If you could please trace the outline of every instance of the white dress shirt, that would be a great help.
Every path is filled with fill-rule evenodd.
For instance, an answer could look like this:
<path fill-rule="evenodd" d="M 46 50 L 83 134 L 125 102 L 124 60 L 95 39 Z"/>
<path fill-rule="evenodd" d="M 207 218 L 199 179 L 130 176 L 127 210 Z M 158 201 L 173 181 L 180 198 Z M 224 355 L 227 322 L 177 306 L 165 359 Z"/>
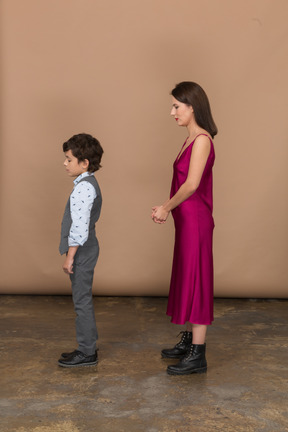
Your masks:
<path fill-rule="evenodd" d="M 95 189 L 92 184 L 86 181 L 79 183 L 82 179 L 95 173 L 91 173 L 85 172 L 78 176 L 74 181 L 74 188 L 70 196 L 70 208 L 72 223 L 69 234 L 68 241 L 68 246 L 82 246 L 88 240 L 89 230 L 90 216 L 93 203 L 97 195 Z"/>

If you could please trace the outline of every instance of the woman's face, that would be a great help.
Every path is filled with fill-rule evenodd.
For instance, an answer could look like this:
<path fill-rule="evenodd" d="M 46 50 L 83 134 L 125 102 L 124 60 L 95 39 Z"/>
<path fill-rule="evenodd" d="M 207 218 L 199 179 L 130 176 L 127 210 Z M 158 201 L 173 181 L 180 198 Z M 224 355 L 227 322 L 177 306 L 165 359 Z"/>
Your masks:
<path fill-rule="evenodd" d="M 189 126 L 189 125 L 194 117 L 193 109 L 191 105 L 187 105 L 184 103 L 180 102 L 172 96 L 172 103 L 171 116 L 173 116 L 179 126 Z"/>

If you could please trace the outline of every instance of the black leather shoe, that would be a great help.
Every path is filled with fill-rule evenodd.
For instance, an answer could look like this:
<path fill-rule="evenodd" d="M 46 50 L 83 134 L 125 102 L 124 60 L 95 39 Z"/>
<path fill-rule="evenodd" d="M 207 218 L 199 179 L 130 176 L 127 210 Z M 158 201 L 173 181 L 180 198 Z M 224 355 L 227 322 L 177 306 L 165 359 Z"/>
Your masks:
<path fill-rule="evenodd" d="M 77 350 L 74 350 L 74 351 L 67 353 L 69 352 L 65 352 L 61 354 L 61 357 L 66 359 L 67 358 L 73 355 Z M 98 350 L 95 350 L 95 355 L 97 351 Z"/>
<path fill-rule="evenodd" d="M 170 365 L 167 369 L 167 373 L 171 375 L 183 375 L 195 373 L 205 373 L 207 370 L 207 363 L 205 355 L 206 344 L 198 345 L 193 344 L 191 347 L 189 353 L 182 358 L 178 364 L 174 365 Z"/>
<path fill-rule="evenodd" d="M 184 331 L 179 333 L 183 335 L 182 336 L 180 342 L 176 344 L 174 348 L 170 349 L 163 349 L 161 352 L 162 358 L 180 358 L 189 352 L 192 342 L 192 332 Z"/>
<path fill-rule="evenodd" d="M 70 357 L 58 360 L 58 365 L 64 367 L 72 367 L 91 366 L 96 365 L 98 362 L 97 353 L 96 351 L 94 355 L 88 356 L 81 352 L 82 351 L 75 350 Z"/>
<path fill-rule="evenodd" d="M 75 350 L 73 351 L 68 353 L 68 352 L 61 353 L 61 357 L 63 358 L 67 358 L 74 354 L 77 350 Z"/>

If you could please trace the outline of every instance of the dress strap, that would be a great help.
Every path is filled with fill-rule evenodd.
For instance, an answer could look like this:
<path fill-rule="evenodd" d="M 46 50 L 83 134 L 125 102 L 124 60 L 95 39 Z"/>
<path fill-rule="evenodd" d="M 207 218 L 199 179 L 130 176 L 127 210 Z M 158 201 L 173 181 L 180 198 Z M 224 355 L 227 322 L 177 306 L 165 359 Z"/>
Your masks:
<path fill-rule="evenodd" d="M 210 140 L 210 136 L 208 134 L 202 133 L 200 134 L 198 134 L 194 139 L 192 142 L 193 142 L 197 139 L 196 138 L 202 135 L 207 136 Z"/>
<path fill-rule="evenodd" d="M 180 151 L 177 156 L 176 160 L 178 160 L 180 156 L 182 153 L 182 151 L 188 139 L 188 136 L 185 141 L 184 142 L 184 143 L 181 148 Z"/>
<path fill-rule="evenodd" d="M 211 143 L 212 143 L 212 141 L 209 135 L 207 134 L 202 133 L 200 134 L 199 134 L 195 137 L 193 141 L 191 141 L 189 145 L 184 149 L 185 146 L 188 140 L 188 136 L 186 139 L 183 145 L 182 146 L 180 151 L 176 159 L 176 163 L 179 160 L 182 155 L 191 144 L 194 143 L 197 137 L 203 135 L 208 137 Z"/>

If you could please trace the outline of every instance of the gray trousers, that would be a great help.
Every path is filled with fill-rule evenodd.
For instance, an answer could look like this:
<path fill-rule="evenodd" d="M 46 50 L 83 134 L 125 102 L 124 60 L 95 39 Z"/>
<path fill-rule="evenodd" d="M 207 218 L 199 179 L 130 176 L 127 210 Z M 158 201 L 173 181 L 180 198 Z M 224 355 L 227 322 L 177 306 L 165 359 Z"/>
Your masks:
<path fill-rule="evenodd" d="M 73 272 L 70 276 L 72 287 L 72 295 L 76 317 L 76 336 L 78 344 L 78 348 L 77 349 L 87 355 L 94 355 L 96 348 L 96 342 L 98 338 L 98 334 L 96 324 L 94 310 L 92 292 L 92 286 L 94 273 L 94 269 L 96 265 L 99 254 L 98 240 L 96 246 L 86 247 L 79 247 L 74 257 Z"/>

